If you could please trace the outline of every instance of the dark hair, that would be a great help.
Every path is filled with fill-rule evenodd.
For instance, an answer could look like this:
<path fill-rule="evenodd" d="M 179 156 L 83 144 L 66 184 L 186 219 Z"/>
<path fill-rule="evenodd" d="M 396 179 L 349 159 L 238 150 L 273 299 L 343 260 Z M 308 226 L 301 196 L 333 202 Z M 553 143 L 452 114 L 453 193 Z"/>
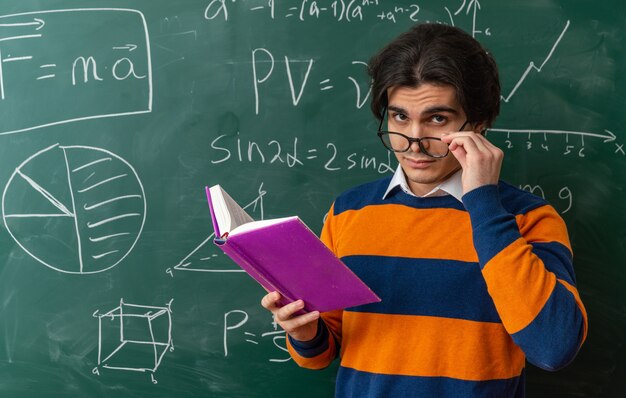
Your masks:
<path fill-rule="evenodd" d="M 494 59 L 476 39 L 458 28 L 446 25 L 429 23 L 417 25 L 396 38 L 371 59 L 368 66 L 368 72 L 372 80 L 372 93 L 371 110 L 378 119 L 382 118 L 383 107 L 387 106 L 387 90 L 393 86 L 417 87 L 423 83 L 439 85 L 450 85 L 455 89 L 457 98 L 471 123 L 485 123 L 485 127 L 490 127 L 498 114 L 500 106 L 500 85 L 497 67 Z"/>

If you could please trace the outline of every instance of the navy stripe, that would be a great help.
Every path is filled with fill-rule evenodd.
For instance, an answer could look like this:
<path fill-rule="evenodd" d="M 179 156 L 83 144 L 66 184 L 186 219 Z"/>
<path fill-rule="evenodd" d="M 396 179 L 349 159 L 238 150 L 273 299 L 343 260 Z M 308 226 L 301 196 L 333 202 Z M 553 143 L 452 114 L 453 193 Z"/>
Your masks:
<path fill-rule="evenodd" d="M 313 358 L 325 352 L 329 347 L 328 339 L 329 333 L 327 326 L 322 319 L 319 319 L 318 324 L 318 329 L 315 337 L 309 341 L 302 341 L 296 340 L 289 335 L 288 336 L 290 342 L 295 351 L 301 356 L 307 358 Z"/>
<path fill-rule="evenodd" d="M 386 177 L 375 181 L 360 185 L 344 192 L 335 200 L 334 207 L 334 214 L 337 215 L 347 210 L 357 210 L 369 205 L 381 203 L 383 194 L 384 194 L 391 180 L 391 177 Z"/>
<path fill-rule="evenodd" d="M 506 211 L 515 215 L 525 214 L 530 211 L 548 204 L 546 200 L 527 191 L 518 188 L 500 180 L 498 187 L 502 203 Z"/>
<path fill-rule="evenodd" d="M 496 255 L 521 236 L 515 217 L 502 206 L 500 197 L 498 187 L 494 185 L 486 185 L 473 190 L 463 196 L 463 202 L 469 213 L 472 226 L 474 246 L 478 255 L 481 267 L 483 267 Z"/>
<path fill-rule="evenodd" d="M 582 340 L 584 328 L 584 321 L 582 313 L 578 307 L 572 293 L 565 288 L 562 284 L 557 282 L 556 286 L 548 300 L 538 315 L 527 327 L 512 335 L 513 340 L 524 352 L 529 362 L 545 370 L 556 370 L 565 366 L 574 359 Z"/>
<path fill-rule="evenodd" d="M 347 210 L 358 210 L 371 205 L 378 205 L 395 204 L 404 205 L 413 208 L 449 208 L 464 211 L 465 209 L 462 203 L 450 195 L 422 198 L 413 196 L 405 193 L 400 189 L 393 190 L 386 199 L 383 200 L 383 196 L 390 182 L 391 178 L 390 177 L 358 186 L 343 193 L 335 200 L 334 207 L 334 215 L 338 215 Z"/>
<path fill-rule="evenodd" d="M 525 370 L 520 376 L 508 379 L 502 379 L 482 381 L 471 381 L 440 377 L 430 377 L 387 375 L 363 372 L 340 366 L 338 373 L 335 397 L 339 398 L 350 397 L 365 398 L 369 397 L 402 398 L 409 397 L 413 398 L 422 397 L 426 398 L 439 397 L 497 397 L 520 398 L 524 397 L 525 391 Z"/>
<path fill-rule="evenodd" d="M 474 246 L 478 255 L 481 268 L 484 268 L 489 261 L 512 243 L 521 237 L 518 226 L 512 215 L 508 214 L 503 214 L 496 216 L 476 227 L 473 227 L 473 236 Z"/>
<path fill-rule="evenodd" d="M 357 210 L 369 205 L 388 204 L 400 204 L 416 208 L 431 208 L 435 207 L 452 208 L 464 211 L 463 205 L 450 195 L 438 197 L 421 198 L 406 194 L 400 188 L 392 191 L 386 201 L 382 199 L 392 177 L 386 177 L 381 179 L 355 187 L 342 193 L 335 201 L 335 216 L 347 210 Z M 530 211 L 549 204 L 545 199 L 513 186 L 501 180 L 497 187 L 502 205 L 507 212 L 516 215 L 525 214 Z"/>
<path fill-rule="evenodd" d="M 576 285 L 576 281 L 572 261 L 573 259 L 570 250 L 564 245 L 558 242 L 536 242 L 531 244 L 533 248 L 533 253 L 537 255 L 543 262 L 545 267 L 548 271 L 553 272 L 558 278 L 563 280 L 574 286 Z"/>
<path fill-rule="evenodd" d="M 357 275 L 381 298 L 381 302 L 350 308 L 351 311 L 370 312 L 388 314 L 421 315 L 463 319 L 487 322 L 501 322 L 477 263 L 434 259 L 421 259 L 375 256 L 346 256 L 341 259 Z"/>

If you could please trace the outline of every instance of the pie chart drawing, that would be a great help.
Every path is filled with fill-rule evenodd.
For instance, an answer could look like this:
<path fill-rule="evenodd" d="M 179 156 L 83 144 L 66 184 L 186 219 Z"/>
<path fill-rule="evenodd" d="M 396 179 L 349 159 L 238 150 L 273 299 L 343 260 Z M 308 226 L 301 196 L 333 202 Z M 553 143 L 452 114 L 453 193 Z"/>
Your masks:
<path fill-rule="evenodd" d="M 59 272 L 75 274 L 91 274 L 105 271 L 119 264 L 134 248 L 142 232 L 146 216 L 146 200 L 143 186 L 134 168 L 125 160 L 112 152 L 99 148 L 83 146 L 63 146 L 55 144 L 32 155 L 15 169 L 2 193 L 2 216 L 5 227 L 17 244 L 29 255 L 39 262 Z"/>

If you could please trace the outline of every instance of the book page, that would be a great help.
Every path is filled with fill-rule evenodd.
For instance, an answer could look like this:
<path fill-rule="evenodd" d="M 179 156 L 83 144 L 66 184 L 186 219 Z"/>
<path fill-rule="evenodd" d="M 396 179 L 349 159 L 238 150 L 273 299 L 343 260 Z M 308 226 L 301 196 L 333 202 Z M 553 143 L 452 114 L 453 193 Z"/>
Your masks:
<path fill-rule="evenodd" d="M 287 221 L 293 219 L 297 219 L 297 216 L 293 216 L 289 217 L 285 217 L 276 219 L 264 220 L 255 221 L 241 225 L 235 228 L 230 231 L 230 235 L 234 235 L 253 230 L 261 229 L 266 226 L 272 225 Z"/>
<path fill-rule="evenodd" d="M 241 225 L 254 221 L 234 200 L 218 185 L 217 185 L 210 188 L 211 196 L 214 210 L 219 229 L 222 234 L 227 232 L 229 233 L 234 229 Z"/>

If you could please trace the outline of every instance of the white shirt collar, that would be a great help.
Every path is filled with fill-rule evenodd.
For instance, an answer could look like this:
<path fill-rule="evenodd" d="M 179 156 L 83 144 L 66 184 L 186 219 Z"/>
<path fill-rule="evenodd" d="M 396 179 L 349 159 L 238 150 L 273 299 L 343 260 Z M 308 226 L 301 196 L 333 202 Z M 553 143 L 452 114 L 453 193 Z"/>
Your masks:
<path fill-rule="evenodd" d="M 443 182 L 422 197 L 429 197 L 451 195 L 461 202 L 462 202 L 463 191 L 462 186 L 462 170 L 459 170 Z M 398 186 L 407 194 L 417 197 L 410 189 L 407 182 L 406 177 L 400 165 L 399 164 L 382 199 L 386 199 L 391 191 Z"/>

